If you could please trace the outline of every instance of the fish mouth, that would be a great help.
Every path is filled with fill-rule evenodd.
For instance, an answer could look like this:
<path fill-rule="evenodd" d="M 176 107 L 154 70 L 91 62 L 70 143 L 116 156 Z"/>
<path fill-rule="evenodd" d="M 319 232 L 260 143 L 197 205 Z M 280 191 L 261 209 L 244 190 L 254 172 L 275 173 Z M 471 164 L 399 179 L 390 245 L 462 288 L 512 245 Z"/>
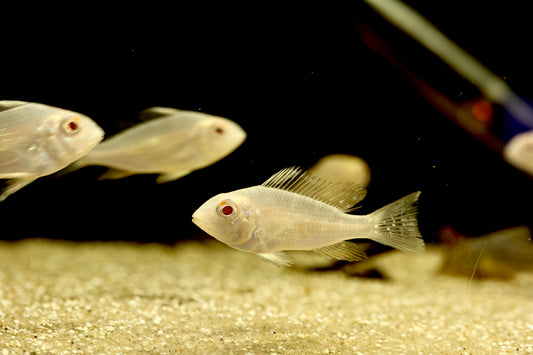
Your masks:
<path fill-rule="evenodd" d="M 193 216 L 192 219 L 192 221 L 199 229 L 208 234 L 211 235 L 211 234 L 206 227 L 204 223 L 200 222 L 202 221 L 197 218 L 198 217 Z"/>
<path fill-rule="evenodd" d="M 193 214 L 192 217 L 192 222 L 199 227 L 203 229 L 201 225 L 201 223 L 196 214 Z"/>

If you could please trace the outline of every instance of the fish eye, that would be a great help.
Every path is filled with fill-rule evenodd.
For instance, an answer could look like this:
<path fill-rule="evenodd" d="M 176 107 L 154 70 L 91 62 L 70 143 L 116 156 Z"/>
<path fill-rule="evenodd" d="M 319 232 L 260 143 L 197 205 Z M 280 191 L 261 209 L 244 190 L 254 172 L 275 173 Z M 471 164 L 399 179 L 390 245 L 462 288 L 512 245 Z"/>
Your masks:
<path fill-rule="evenodd" d="M 68 118 L 64 120 L 61 126 L 63 131 L 64 132 L 69 135 L 72 135 L 80 131 L 81 125 L 80 127 L 81 120 L 78 116 L 73 118 Z"/>
<path fill-rule="evenodd" d="M 223 218 L 228 219 L 236 217 L 238 214 L 238 208 L 236 204 L 229 200 L 223 200 L 223 201 L 219 203 L 217 207 L 217 214 Z"/>
<path fill-rule="evenodd" d="M 223 127 L 219 126 L 215 128 L 215 133 L 219 134 L 223 134 L 225 131 Z"/>

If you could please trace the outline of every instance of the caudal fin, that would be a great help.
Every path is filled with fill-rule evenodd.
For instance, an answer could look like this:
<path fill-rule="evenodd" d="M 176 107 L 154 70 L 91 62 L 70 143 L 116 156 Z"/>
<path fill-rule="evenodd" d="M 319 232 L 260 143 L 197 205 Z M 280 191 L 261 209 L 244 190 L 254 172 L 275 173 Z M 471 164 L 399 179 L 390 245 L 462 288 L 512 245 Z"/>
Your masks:
<path fill-rule="evenodd" d="M 381 208 L 370 215 L 375 222 L 374 234 L 371 239 L 383 244 L 396 248 L 403 251 L 418 253 L 423 253 L 425 248 L 424 242 L 418 228 L 418 224 L 417 215 L 418 209 L 417 205 L 420 191 L 410 194 L 392 203 Z"/>

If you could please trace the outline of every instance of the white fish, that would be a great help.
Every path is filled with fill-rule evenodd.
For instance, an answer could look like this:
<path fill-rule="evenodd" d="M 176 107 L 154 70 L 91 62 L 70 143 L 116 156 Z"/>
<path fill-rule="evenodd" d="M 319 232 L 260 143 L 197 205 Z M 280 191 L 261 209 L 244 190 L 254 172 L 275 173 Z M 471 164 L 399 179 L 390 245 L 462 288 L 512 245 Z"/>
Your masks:
<path fill-rule="evenodd" d="M 97 124 L 85 115 L 71 111 L 42 104 L 19 101 L 0 101 L 0 179 L 10 179 L 0 195 L 0 202 L 10 195 L 40 177 L 54 173 L 85 155 L 103 139 L 104 132 Z"/>
<path fill-rule="evenodd" d="M 359 185 L 340 183 L 333 183 L 320 179 L 302 171 L 298 168 L 288 168 L 278 172 L 261 185 L 220 194 L 211 198 L 196 210 L 192 216 L 193 222 L 210 235 L 222 242 L 236 249 L 256 254 L 272 262 L 283 265 L 290 265 L 291 261 L 283 251 L 288 250 L 312 250 L 320 254 L 339 259 L 354 261 L 365 258 L 365 254 L 358 245 L 345 240 L 365 238 L 402 250 L 417 253 L 424 252 L 424 243 L 418 230 L 417 217 L 417 203 L 420 192 L 415 192 L 368 215 L 352 215 L 345 213 L 353 210 L 353 206 L 365 197 L 367 191 Z"/>
<path fill-rule="evenodd" d="M 75 163 L 69 170 L 89 165 L 100 165 L 112 168 L 100 178 L 117 179 L 136 174 L 160 174 L 157 179 L 157 183 L 172 181 L 190 173 L 195 170 L 211 165 L 229 154 L 242 144 L 246 137 L 245 131 L 234 122 L 225 118 L 210 115 L 203 113 L 160 107 L 154 107 L 141 112 L 141 118 L 148 117 L 152 119 L 136 125 L 105 140 L 82 159 Z"/>
<path fill-rule="evenodd" d="M 503 152 L 504 159 L 510 164 L 532 176 L 533 174 L 533 131 L 528 131 L 515 135 L 505 146 Z"/>

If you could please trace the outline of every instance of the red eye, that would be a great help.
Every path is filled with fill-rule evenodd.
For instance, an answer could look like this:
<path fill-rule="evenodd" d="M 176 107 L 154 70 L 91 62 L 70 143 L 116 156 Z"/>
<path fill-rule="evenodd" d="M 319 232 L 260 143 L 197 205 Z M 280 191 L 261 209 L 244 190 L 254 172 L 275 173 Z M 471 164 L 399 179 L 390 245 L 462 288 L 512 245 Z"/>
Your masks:
<path fill-rule="evenodd" d="M 74 121 L 70 121 L 68 124 L 71 130 L 73 131 L 77 130 L 79 126 Z"/>
<path fill-rule="evenodd" d="M 232 209 L 234 208 L 228 205 L 227 205 L 223 207 L 222 210 L 221 209 L 223 215 L 228 216 L 232 214 L 234 209 Z"/>
<path fill-rule="evenodd" d="M 80 126 L 81 120 L 79 117 L 73 117 L 75 118 L 70 118 L 64 121 L 63 121 L 61 126 L 64 133 L 68 135 L 72 135 L 76 133 L 80 130 Z"/>
<path fill-rule="evenodd" d="M 219 216 L 228 219 L 232 219 L 237 218 L 239 214 L 239 210 L 238 205 L 234 204 L 232 201 L 228 200 L 223 200 L 225 201 L 220 202 L 217 207 L 217 212 Z"/>

